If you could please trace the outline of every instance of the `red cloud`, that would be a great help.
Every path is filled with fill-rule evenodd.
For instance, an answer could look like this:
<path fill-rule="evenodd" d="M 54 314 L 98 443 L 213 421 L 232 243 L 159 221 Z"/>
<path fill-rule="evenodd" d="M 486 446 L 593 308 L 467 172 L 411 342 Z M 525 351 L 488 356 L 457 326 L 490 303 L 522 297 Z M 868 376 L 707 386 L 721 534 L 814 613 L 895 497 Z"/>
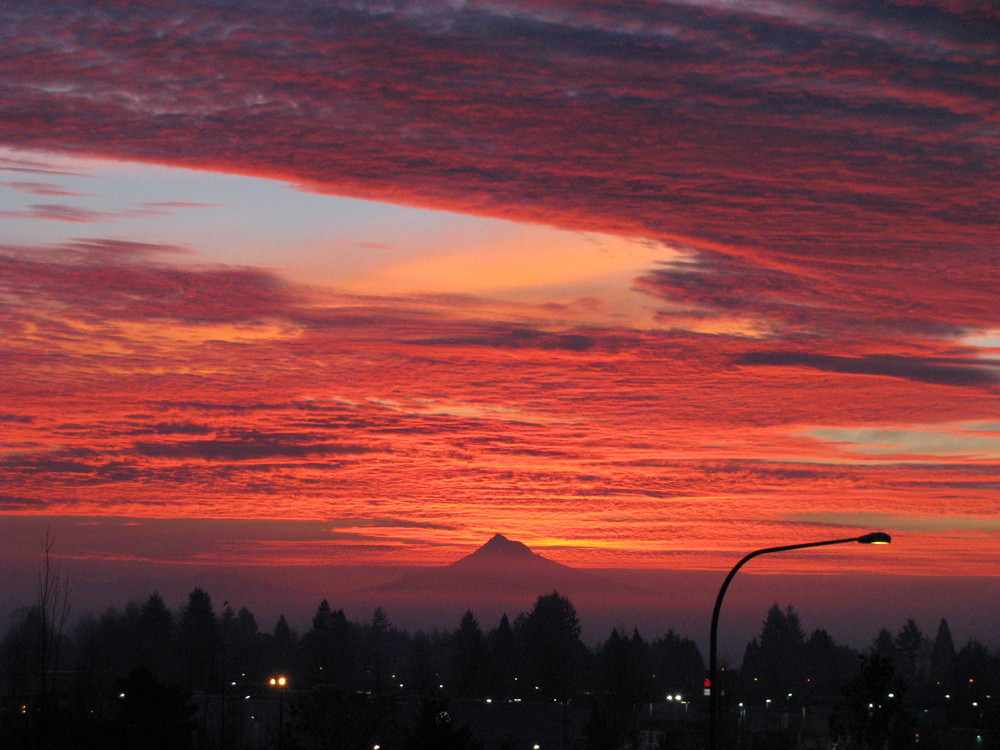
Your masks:
<path fill-rule="evenodd" d="M 52 0 L 13 12 L 19 29 L 0 65 L 9 104 L 0 114 L 0 141 L 23 147 L 64 149 L 282 177 L 322 190 L 655 238 L 692 247 L 705 262 L 697 272 L 702 282 L 742 283 L 776 271 L 797 281 L 783 291 L 786 319 L 796 306 L 805 326 L 871 319 L 878 330 L 908 323 L 948 332 L 995 325 L 995 233 L 999 90 L 991 62 L 1000 51 L 991 14 L 981 5 L 795 3 L 759 12 L 747 6 L 519 3 L 501 12 L 474 5 L 391 12 L 364 5 L 284 8 L 280 16 L 253 4 L 230 9 L 187 5 L 183 24 L 164 25 L 164 13 L 176 17 L 176 3 L 66 5 Z M 38 206 L 22 215 L 80 221 L 114 218 L 60 206 Z M 816 294 L 829 298 L 810 322 L 808 318 Z M 97 53 L 114 63 L 98 66 L 87 63 Z"/>
<path fill-rule="evenodd" d="M 167 319 L 190 322 L 244 321 L 286 315 L 297 298 L 281 280 L 264 271 L 240 268 L 192 268 L 136 262 L 151 254 L 185 252 L 176 246 L 113 240 L 76 240 L 62 247 L 33 250 L 13 249 L 0 253 L 0 266 L 5 276 L 4 285 L 8 289 L 31 295 L 34 305 L 46 307 L 52 305 L 72 311 L 71 316 L 85 319 L 128 320 Z"/>
<path fill-rule="evenodd" d="M 90 240 L 56 248 L 8 248 L 0 257 L 3 341 L 6 454 L 0 472 L 11 508 L 228 517 L 236 507 L 262 517 L 322 518 L 343 510 L 454 525 L 463 540 L 487 525 L 530 539 L 535 528 L 563 538 L 613 540 L 643 564 L 663 565 L 667 546 L 691 565 L 715 565 L 732 550 L 782 539 L 806 511 L 868 512 L 978 514 L 995 507 L 999 458 L 978 446 L 975 456 L 939 455 L 928 440 L 904 444 L 889 460 L 858 445 L 824 441 L 816 426 L 996 431 L 994 363 L 953 342 L 964 332 L 1000 328 L 996 231 L 1000 103 L 995 16 L 982 5 L 808 2 L 758 6 L 539 2 L 388 9 L 384 4 L 220 4 L 41 1 L 0 10 L 0 142 L 17 147 L 73 152 L 277 177 L 317 190 L 657 239 L 689 251 L 689 261 L 652 269 L 637 282 L 659 308 L 663 331 L 581 330 L 551 321 L 552 309 L 525 307 L 502 314 L 468 299 L 321 296 L 256 269 L 187 267 L 154 262 L 164 248 Z M 942 533 L 896 561 L 939 571 L 947 558 L 967 571 L 993 571 L 1000 547 L 988 536 L 969 560 L 961 540 Z M 67 221 L 107 221 L 117 216 L 46 203 L 16 214 Z M 41 162 L 7 162 L 0 169 L 51 173 Z M 614 561 L 617 553 L 590 550 L 591 560 Z"/>

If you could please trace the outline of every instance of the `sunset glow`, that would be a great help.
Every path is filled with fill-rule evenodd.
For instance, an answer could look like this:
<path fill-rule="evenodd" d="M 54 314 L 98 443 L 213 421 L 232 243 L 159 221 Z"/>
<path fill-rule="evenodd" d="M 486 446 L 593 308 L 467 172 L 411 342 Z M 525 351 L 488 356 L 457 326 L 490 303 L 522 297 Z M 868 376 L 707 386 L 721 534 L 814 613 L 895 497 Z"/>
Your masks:
<path fill-rule="evenodd" d="M 868 8 L 832 2 L 621 4 L 540 2 L 289 5 L 44 0 L 0 9 L 0 479 L 0 524 L 25 516 L 51 519 L 66 559 L 196 565 L 427 565 L 451 562 L 500 531 L 559 562 L 580 567 L 723 570 L 748 549 L 885 530 L 895 538 L 891 548 L 818 550 L 766 562 L 761 570 L 996 576 L 1000 559 L 1000 239 L 1000 38 L 996 5 L 970 2 L 891 2 Z"/>

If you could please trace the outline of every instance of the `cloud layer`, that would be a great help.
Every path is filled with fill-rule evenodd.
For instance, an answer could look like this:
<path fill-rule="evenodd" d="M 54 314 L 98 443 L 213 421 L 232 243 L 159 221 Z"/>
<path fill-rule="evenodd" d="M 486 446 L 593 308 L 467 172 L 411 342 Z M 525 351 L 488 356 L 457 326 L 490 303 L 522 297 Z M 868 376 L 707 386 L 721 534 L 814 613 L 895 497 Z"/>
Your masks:
<path fill-rule="evenodd" d="M 781 541 L 803 524 L 835 527 L 853 512 L 977 518 L 993 511 L 1000 464 L 995 454 L 957 454 L 932 441 L 903 441 L 887 452 L 868 430 L 958 432 L 999 417 L 997 351 L 969 341 L 1000 329 L 996 186 L 1000 175 L 1000 18 L 993 3 L 776 2 L 761 6 L 720 3 L 357 3 L 42 2 L 0 9 L 0 144 L 21 149 L 93 155 L 279 178 L 312 190 L 652 239 L 677 251 L 633 282 L 657 316 L 653 330 L 577 323 L 561 307 L 440 294 L 377 296 L 300 287 L 263 268 L 186 264 L 187 249 L 136 236 L 0 246 L 0 282 L 5 446 L 0 461 L 8 512 L 322 519 L 392 516 L 410 525 L 366 527 L 356 539 L 361 559 L 389 535 L 399 556 L 428 542 L 461 547 L 495 530 L 559 549 L 569 563 L 660 565 L 668 551 L 690 566 L 710 565 L 749 542 Z M 88 224 L 186 209 L 185 197 L 108 211 L 76 205 L 58 177 L 71 171 L 28 156 L 0 161 L 6 187 L 40 201 L 0 217 Z M 958 552 L 957 523 L 920 551 L 894 552 L 899 569 L 988 572 L 1000 551 L 992 526 L 977 562 Z"/>

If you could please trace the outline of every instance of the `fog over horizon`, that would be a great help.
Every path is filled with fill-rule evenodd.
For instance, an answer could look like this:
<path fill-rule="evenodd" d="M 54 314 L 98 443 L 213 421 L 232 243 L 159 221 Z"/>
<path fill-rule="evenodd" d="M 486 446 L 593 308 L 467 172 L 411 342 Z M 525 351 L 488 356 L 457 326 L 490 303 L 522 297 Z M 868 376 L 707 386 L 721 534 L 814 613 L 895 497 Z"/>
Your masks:
<path fill-rule="evenodd" d="M 659 637 L 669 629 L 696 642 L 707 653 L 709 616 L 725 572 L 578 568 L 560 565 L 524 547 L 525 554 L 551 565 L 556 576 L 528 583 L 518 557 L 488 556 L 485 569 L 460 565 L 476 557 L 473 552 L 448 565 L 410 566 L 266 566 L 169 565 L 135 561 L 83 560 L 60 556 L 57 543 L 52 560 L 67 585 L 72 619 L 143 601 L 156 590 L 170 607 L 180 607 L 195 586 L 208 592 L 219 614 L 226 607 L 250 609 L 266 631 L 284 614 L 292 628 L 304 633 L 321 599 L 342 610 L 355 622 L 367 622 L 376 606 L 385 610 L 394 626 L 409 632 L 454 630 L 465 611 L 471 609 L 484 628 L 495 627 L 504 613 L 511 618 L 529 610 L 538 596 L 556 591 L 569 598 L 579 613 L 584 641 L 592 645 L 606 639 L 612 628 L 629 633 L 636 627 L 645 638 Z M 929 634 L 944 617 L 959 642 L 973 637 L 991 647 L 1000 646 L 992 603 L 1000 592 L 1000 578 L 987 584 L 960 579 L 940 581 L 928 590 L 922 578 L 874 573 L 823 574 L 792 574 L 768 569 L 767 556 L 746 566 L 734 580 L 727 595 L 720 624 L 720 655 L 739 664 L 744 646 L 755 636 L 768 609 L 774 604 L 795 607 L 807 632 L 825 628 L 837 642 L 862 650 L 868 647 L 881 628 L 895 630 L 911 617 Z M 0 621 L 7 622 L 16 609 L 35 603 L 41 557 L 27 544 L 18 565 L 3 572 L 10 583 L 0 594 Z M 485 570 L 494 574 L 484 582 L 474 575 Z M 455 575 L 470 576 L 467 587 Z M 477 553 L 492 545 L 487 539 Z"/>

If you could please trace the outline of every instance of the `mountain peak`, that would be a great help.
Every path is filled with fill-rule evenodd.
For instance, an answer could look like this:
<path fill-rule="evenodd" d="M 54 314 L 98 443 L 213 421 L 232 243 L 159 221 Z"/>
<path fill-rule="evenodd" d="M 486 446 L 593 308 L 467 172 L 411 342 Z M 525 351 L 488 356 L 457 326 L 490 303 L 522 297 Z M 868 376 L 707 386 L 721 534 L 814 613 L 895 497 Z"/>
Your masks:
<path fill-rule="evenodd" d="M 526 545 L 518 541 L 514 541 L 509 539 L 501 533 L 497 533 L 493 537 L 477 550 L 470 556 L 480 557 L 491 556 L 489 557 L 501 556 L 505 558 L 518 558 L 523 559 L 537 556 Z"/>
<path fill-rule="evenodd" d="M 534 552 L 524 543 L 507 538 L 504 534 L 497 533 L 475 551 L 447 565 L 415 571 L 396 580 L 373 588 L 381 597 L 392 591 L 403 600 L 416 603 L 430 596 L 446 596 L 458 601 L 459 594 L 469 597 L 465 602 L 467 606 L 476 601 L 519 601 L 518 607 L 528 604 L 527 595 L 558 591 L 567 596 L 588 596 L 593 600 L 618 601 L 629 593 L 623 585 L 610 583 L 588 572 L 564 565 Z"/>

